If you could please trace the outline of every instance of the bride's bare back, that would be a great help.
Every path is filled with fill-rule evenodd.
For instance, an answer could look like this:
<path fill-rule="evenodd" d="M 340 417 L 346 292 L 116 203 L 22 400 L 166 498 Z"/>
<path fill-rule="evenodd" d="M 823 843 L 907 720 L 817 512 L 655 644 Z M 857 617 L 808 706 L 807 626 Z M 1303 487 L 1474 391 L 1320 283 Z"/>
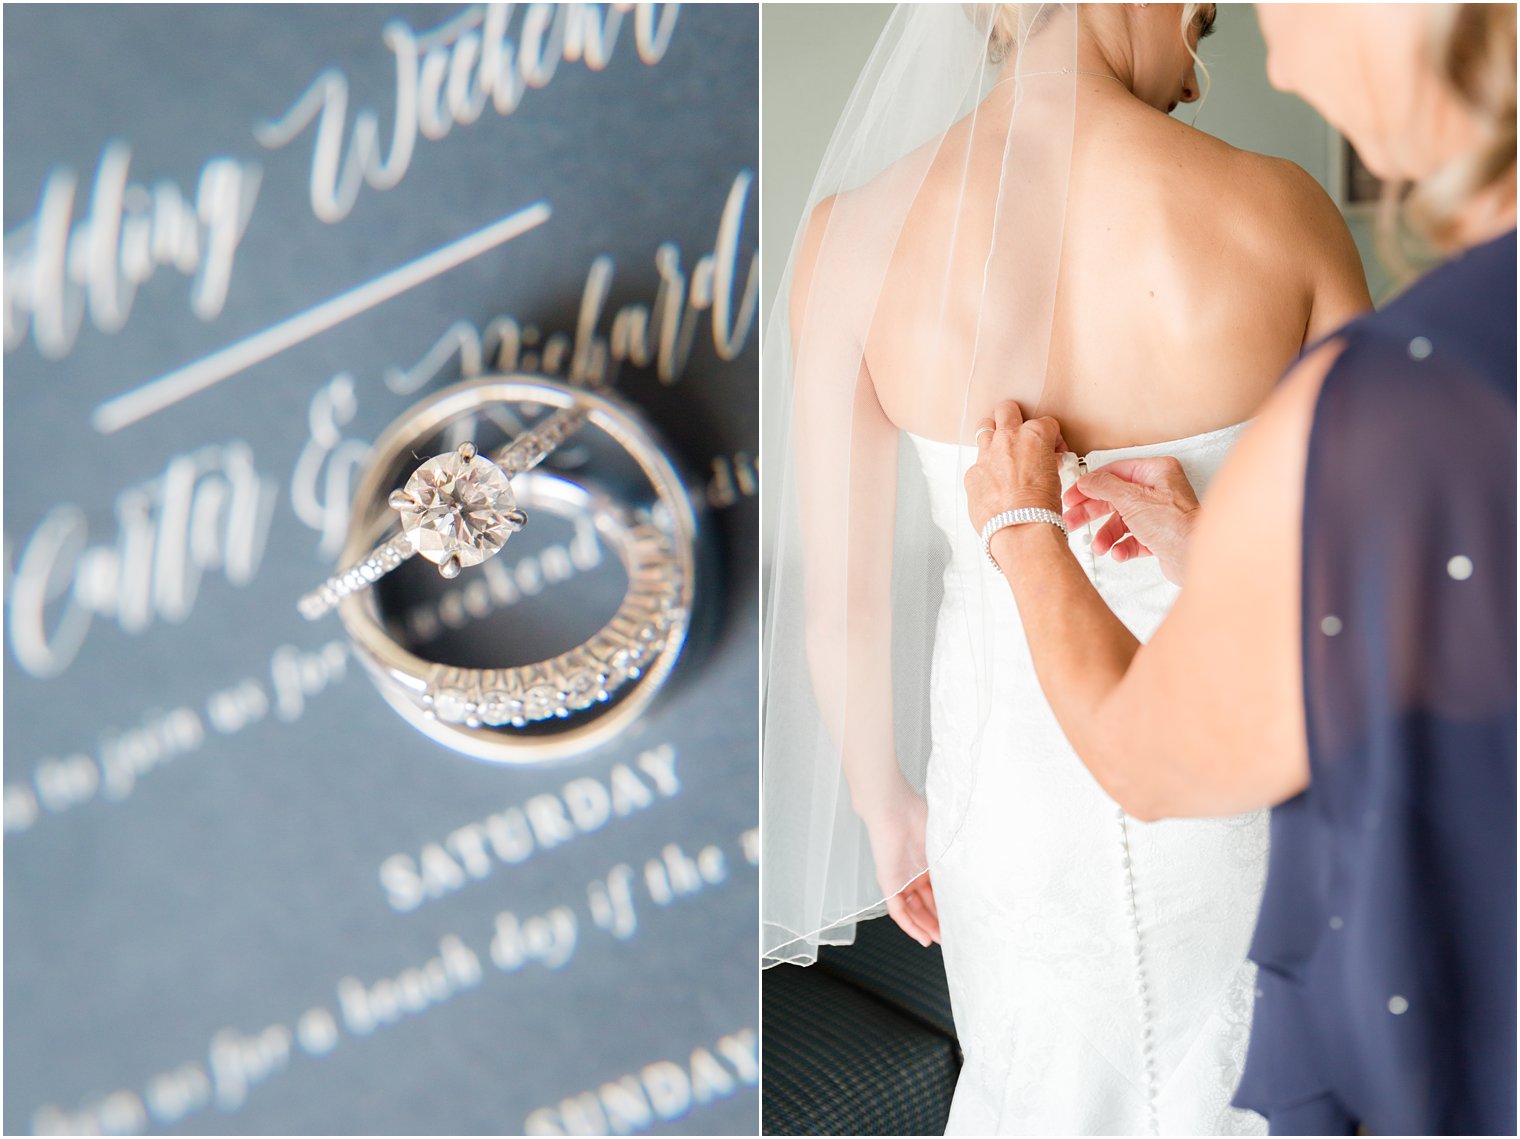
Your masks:
<path fill-rule="evenodd" d="M 1013 91 L 995 89 L 979 110 L 900 168 L 853 192 L 855 211 L 876 198 L 885 214 L 911 195 L 875 312 L 848 314 L 865 333 L 864 363 L 881 409 L 896 427 L 930 438 L 955 441 L 999 398 L 1017 398 L 1029 413 L 1055 415 L 1071 448 L 1119 447 L 1197 434 L 1250 418 L 1298 351 L 1370 305 L 1359 257 L 1340 214 L 1312 178 L 1290 162 L 1241 151 L 1171 118 L 1106 78 L 1081 76 L 1067 185 L 1051 180 L 1009 190 L 997 201 Z M 1048 142 L 1033 131 L 1018 140 L 1020 169 L 1061 173 L 1068 130 L 1059 113 L 1041 115 L 1039 77 L 1026 79 L 1021 121 L 1059 123 Z M 1029 282 L 1050 280 L 1049 264 L 1019 272 L 1018 240 L 1060 259 L 1054 307 Z M 1000 228 L 990 273 L 986 265 L 995 209 L 1032 212 Z M 1064 199 L 1059 245 L 1050 240 L 1038 212 Z"/>

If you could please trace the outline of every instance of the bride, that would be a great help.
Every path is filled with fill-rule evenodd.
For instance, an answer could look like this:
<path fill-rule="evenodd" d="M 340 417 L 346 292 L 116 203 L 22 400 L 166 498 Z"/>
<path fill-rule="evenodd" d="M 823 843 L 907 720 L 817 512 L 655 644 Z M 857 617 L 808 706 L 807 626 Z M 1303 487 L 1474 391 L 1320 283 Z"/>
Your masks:
<path fill-rule="evenodd" d="M 1309 176 L 1289 162 L 1237 150 L 1169 116 L 1201 95 L 1196 47 L 1215 22 L 1214 5 L 904 5 L 896 11 L 857 86 L 818 175 L 782 286 L 789 307 L 773 315 L 762 365 L 787 398 L 779 429 L 768 426 L 766 523 L 771 577 L 766 616 L 763 897 L 766 963 L 811 963 L 820 944 L 849 944 L 857 921 L 885 911 L 921 944 L 941 941 L 963 1061 L 949 1132 L 1262 1132 L 1261 1118 L 1228 1107 L 1244 1059 L 1253 975 L 1245 954 L 1266 867 L 1266 817 L 1140 823 L 1115 806 L 1076 759 L 1040 691 L 1014 608 L 966 526 L 962 476 L 974 457 L 973 420 L 1002 398 L 1058 419 L 1067 443 L 1062 488 L 1088 469 L 1173 455 L 1201 493 L 1286 364 L 1370 304 L 1359 258 L 1339 212 Z M 1106 602 L 1144 640 L 1177 594 L 1156 558 L 1106 557 L 1090 530 L 1071 533 L 1071 545 Z"/>

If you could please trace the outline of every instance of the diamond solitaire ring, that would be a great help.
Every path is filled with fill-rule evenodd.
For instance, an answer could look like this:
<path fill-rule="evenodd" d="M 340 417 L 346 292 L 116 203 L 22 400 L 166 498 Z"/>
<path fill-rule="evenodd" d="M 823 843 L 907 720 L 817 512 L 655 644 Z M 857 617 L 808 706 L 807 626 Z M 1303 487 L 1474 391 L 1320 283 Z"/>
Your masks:
<path fill-rule="evenodd" d="M 367 555 L 300 599 L 298 609 L 307 620 L 317 620 L 336 607 L 345 596 L 366 589 L 415 554 L 435 563 L 444 579 L 456 578 L 463 568 L 478 565 L 497 554 L 512 534 L 525 528 L 528 515 L 517 506 L 509 480 L 512 476 L 530 470 L 548 456 L 585 421 L 585 410 L 574 406 L 557 411 L 533 431 L 523 434 L 488 458 L 478 453 L 474 443 L 464 442 L 456 450 L 433 457 L 416 468 L 402 488 L 392 491 L 387 501 L 400 517 L 400 531 L 377 544 Z"/>

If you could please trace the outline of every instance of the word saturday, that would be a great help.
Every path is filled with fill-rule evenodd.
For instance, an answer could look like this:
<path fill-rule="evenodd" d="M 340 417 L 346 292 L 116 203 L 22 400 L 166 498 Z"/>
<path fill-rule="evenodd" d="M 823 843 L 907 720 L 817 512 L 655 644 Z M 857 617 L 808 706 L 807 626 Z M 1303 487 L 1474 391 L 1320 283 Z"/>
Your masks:
<path fill-rule="evenodd" d="M 490 875 L 496 863 L 521 864 L 537 851 L 550 849 L 600 829 L 611 820 L 628 816 L 676 795 L 682 788 L 675 771 L 676 751 L 667 744 L 643 752 L 630 764 L 616 763 L 604 778 L 584 777 L 569 781 L 557 792 L 541 794 L 482 819 L 457 828 L 440 842 L 426 843 L 418 854 L 396 853 L 381 862 L 378 876 L 389 906 L 400 913 L 412 910 L 428 900 L 442 897 Z"/>

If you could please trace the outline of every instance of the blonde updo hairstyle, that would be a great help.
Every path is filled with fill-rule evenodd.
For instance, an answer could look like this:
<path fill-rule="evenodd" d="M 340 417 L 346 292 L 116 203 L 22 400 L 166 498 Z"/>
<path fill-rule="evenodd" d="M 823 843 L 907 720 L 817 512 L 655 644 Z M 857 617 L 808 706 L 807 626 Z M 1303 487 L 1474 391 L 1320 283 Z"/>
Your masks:
<path fill-rule="evenodd" d="M 1480 149 L 1464 154 L 1408 188 L 1402 218 L 1417 237 L 1439 250 L 1451 246 L 1456 241 L 1460 214 L 1475 197 L 1507 183 L 1514 193 L 1516 154 L 1516 5 L 1475 3 L 1439 6 L 1432 14 L 1427 48 L 1429 64 L 1454 97 L 1476 118 L 1486 141 Z M 1384 224 L 1406 187 L 1395 183 L 1385 194 Z"/>

